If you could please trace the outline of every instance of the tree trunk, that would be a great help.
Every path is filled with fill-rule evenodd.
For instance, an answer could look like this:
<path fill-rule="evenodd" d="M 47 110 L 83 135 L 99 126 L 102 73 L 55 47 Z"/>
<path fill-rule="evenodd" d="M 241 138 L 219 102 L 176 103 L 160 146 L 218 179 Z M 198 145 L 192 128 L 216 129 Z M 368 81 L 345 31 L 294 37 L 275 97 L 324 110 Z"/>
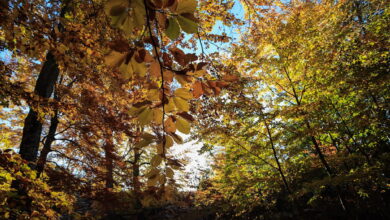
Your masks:
<path fill-rule="evenodd" d="M 51 146 L 52 144 L 55 140 L 55 134 L 59 123 L 58 116 L 58 109 L 55 113 L 55 114 L 51 119 L 51 123 L 48 134 L 47 136 L 43 147 L 38 161 L 37 164 L 37 175 L 39 178 L 44 169 L 44 167 L 46 163 L 47 157 L 51 150 Z"/>
<path fill-rule="evenodd" d="M 113 174 L 113 145 L 111 142 L 107 142 L 104 146 L 105 156 L 105 163 L 106 173 L 105 177 L 106 189 L 112 189 L 114 185 Z"/>
<path fill-rule="evenodd" d="M 39 119 L 37 111 L 30 107 L 29 113 L 25 120 L 24 124 L 22 140 L 19 153 L 22 158 L 32 163 L 36 161 L 38 154 L 39 146 L 42 130 L 42 123 Z M 58 78 L 59 72 L 58 65 L 53 54 L 49 51 L 46 56 L 46 60 L 38 77 L 35 88 L 34 93 L 41 98 L 50 98 L 53 92 L 55 84 Z"/>

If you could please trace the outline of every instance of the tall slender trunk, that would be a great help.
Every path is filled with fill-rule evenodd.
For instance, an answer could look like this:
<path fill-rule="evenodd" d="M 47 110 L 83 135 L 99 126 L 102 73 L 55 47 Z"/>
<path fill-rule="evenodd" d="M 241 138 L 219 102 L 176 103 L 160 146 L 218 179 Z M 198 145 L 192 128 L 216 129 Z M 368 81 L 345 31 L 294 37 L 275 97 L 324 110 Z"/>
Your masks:
<path fill-rule="evenodd" d="M 271 147 L 273 151 L 273 155 L 275 160 L 277 164 L 278 170 L 283 182 L 285 187 L 289 194 L 290 193 L 291 195 L 291 191 L 289 187 L 288 183 L 286 179 L 280 163 L 279 160 L 275 147 L 273 139 L 269 125 L 266 120 L 263 114 L 263 119 L 267 132 L 268 136 L 271 146 Z"/>
<path fill-rule="evenodd" d="M 32 108 L 30 108 L 28 115 L 25 120 L 24 124 L 22 140 L 19 152 L 22 158 L 30 162 L 34 163 L 37 159 L 39 146 L 42 130 L 42 123 L 39 119 L 37 111 Z M 53 92 L 55 84 L 58 79 L 59 72 L 58 65 L 53 54 L 49 51 L 46 56 L 46 60 L 38 77 L 35 88 L 34 93 L 40 97 L 45 99 L 50 98 Z"/>
<path fill-rule="evenodd" d="M 133 174 L 132 177 L 133 188 L 136 199 L 136 208 L 141 208 L 142 204 L 141 203 L 140 197 L 141 195 L 141 184 L 139 179 L 140 177 L 140 157 L 141 155 L 140 150 L 138 147 L 134 147 L 133 151 L 134 155 L 134 159 L 132 165 Z"/>
<path fill-rule="evenodd" d="M 104 146 L 105 156 L 105 166 L 106 170 L 105 177 L 105 183 L 106 189 L 112 189 L 114 185 L 113 174 L 113 155 L 114 157 L 113 150 L 114 150 L 113 145 L 109 140 Z"/>
<path fill-rule="evenodd" d="M 334 177 L 335 175 L 328 163 L 324 155 L 321 150 L 317 141 L 314 135 L 309 136 L 314 146 L 315 151 L 319 158 L 327 173 L 330 177 Z M 284 65 L 283 69 L 289 81 L 291 87 L 293 91 L 293 95 L 295 99 L 297 106 L 301 106 L 301 100 L 299 98 L 292 80 L 290 76 L 286 67 Z M 338 186 L 337 189 L 337 194 L 341 207 L 345 212 L 346 210 L 345 201 L 342 196 L 340 192 L 341 191 Z M 311 130 L 311 127 L 309 122 L 306 118 L 305 120 L 305 124 L 309 131 Z"/>
<path fill-rule="evenodd" d="M 51 150 L 51 146 L 52 144 L 55 140 L 55 134 L 59 123 L 58 116 L 58 109 L 55 113 L 55 115 L 51 118 L 51 122 L 48 134 L 47 136 L 43 147 L 39 158 L 37 164 L 37 175 L 39 178 L 44 169 L 44 167 L 46 163 L 47 157 Z"/>

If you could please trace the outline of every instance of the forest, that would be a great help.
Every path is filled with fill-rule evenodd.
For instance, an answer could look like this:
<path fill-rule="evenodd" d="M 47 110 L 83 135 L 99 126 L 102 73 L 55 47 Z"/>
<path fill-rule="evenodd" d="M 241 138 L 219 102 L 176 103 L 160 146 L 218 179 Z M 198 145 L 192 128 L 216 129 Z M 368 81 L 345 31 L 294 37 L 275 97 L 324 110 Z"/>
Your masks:
<path fill-rule="evenodd" d="M 125 219 L 142 220 L 307 219 L 341 219 L 368 220 L 390 219 L 390 2 L 386 0 L 0 0 L 0 219 L 63 220 Z"/>

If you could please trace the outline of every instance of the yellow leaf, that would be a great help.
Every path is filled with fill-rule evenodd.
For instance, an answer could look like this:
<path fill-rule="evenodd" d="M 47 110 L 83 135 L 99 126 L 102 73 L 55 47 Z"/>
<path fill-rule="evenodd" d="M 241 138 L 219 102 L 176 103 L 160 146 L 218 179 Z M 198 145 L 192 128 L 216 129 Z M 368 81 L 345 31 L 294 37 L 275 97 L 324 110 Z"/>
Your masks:
<path fill-rule="evenodd" d="M 131 64 L 133 68 L 135 74 L 136 74 L 141 77 L 144 77 L 146 75 L 147 69 L 147 68 L 144 62 L 140 63 L 137 62 L 134 57 L 131 60 Z"/>
<path fill-rule="evenodd" d="M 160 91 L 157 89 L 152 89 L 150 90 L 149 91 L 147 97 L 148 100 L 153 101 L 159 101 L 160 99 Z"/>
<path fill-rule="evenodd" d="M 170 98 L 168 100 L 168 104 L 165 104 L 164 108 L 165 112 L 171 112 L 175 110 L 175 106 L 174 99 Z"/>
<path fill-rule="evenodd" d="M 115 67 L 119 66 L 124 60 L 126 58 L 127 54 L 128 53 L 122 53 L 115 51 L 112 50 L 109 54 L 104 57 L 105 64 L 108 66 Z"/>
<path fill-rule="evenodd" d="M 185 100 L 179 97 L 174 97 L 173 99 L 176 107 L 181 111 L 188 112 L 190 108 L 190 107 L 189 103 Z"/>
<path fill-rule="evenodd" d="M 156 145 L 157 154 L 163 154 L 164 152 L 163 146 L 161 144 L 157 144 L 159 145 Z"/>
<path fill-rule="evenodd" d="M 180 118 L 182 117 L 177 117 L 176 122 L 176 128 L 181 132 L 185 134 L 189 134 L 190 132 L 190 124 L 187 120 Z"/>
<path fill-rule="evenodd" d="M 160 108 L 157 108 L 153 109 L 153 121 L 157 124 L 162 124 L 163 116 L 163 112 Z"/>
<path fill-rule="evenodd" d="M 175 90 L 174 94 L 175 96 L 180 97 L 187 100 L 192 99 L 193 97 L 189 90 L 185 88 L 179 88 Z"/>
<path fill-rule="evenodd" d="M 197 5 L 197 1 L 195 0 L 179 0 L 178 3 L 176 11 L 180 14 L 183 13 L 194 13 L 196 9 Z"/>
<path fill-rule="evenodd" d="M 147 186 L 151 187 L 156 185 L 159 179 L 158 176 L 153 177 L 155 178 L 148 179 L 147 184 Z"/>
<path fill-rule="evenodd" d="M 150 123 L 153 118 L 153 111 L 151 109 L 147 108 L 146 108 L 139 114 L 138 119 L 141 125 L 145 125 L 149 123 Z"/>
<path fill-rule="evenodd" d="M 134 72 L 132 65 L 127 64 L 124 62 L 119 66 L 119 70 L 122 74 L 122 75 L 125 79 L 129 79 L 133 76 Z"/>
<path fill-rule="evenodd" d="M 145 109 L 144 107 L 140 108 L 135 107 L 131 107 L 129 111 L 129 114 L 132 116 L 137 116 Z"/>
<path fill-rule="evenodd" d="M 170 178 L 173 178 L 174 174 L 174 172 L 171 168 L 167 167 L 166 170 L 166 176 Z"/>
<path fill-rule="evenodd" d="M 156 155 L 152 158 L 151 162 L 151 166 L 153 167 L 156 167 L 161 164 L 162 160 L 162 157 L 160 155 Z"/>
<path fill-rule="evenodd" d="M 147 178 L 151 179 L 155 177 L 159 174 L 159 170 L 156 168 L 152 168 L 146 175 Z"/>
<path fill-rule="evenodd" d="M 165 136 L 165 141 L 166 139 L 165 143 L 165 147 L 166 149 L 173 146 L 173 142 L 174 143 L 172 138 L 169 136 Z"/>
<path fill-rule="evenodd" d="M 144 0 L 133 0 L 131 5 L 133 9 L 134 21 L 135 27 L 140 28 L 142 28 L 145 23 L 146 20 L 145 19 L 146 15 L 145 8 L 143 1 Z"/>

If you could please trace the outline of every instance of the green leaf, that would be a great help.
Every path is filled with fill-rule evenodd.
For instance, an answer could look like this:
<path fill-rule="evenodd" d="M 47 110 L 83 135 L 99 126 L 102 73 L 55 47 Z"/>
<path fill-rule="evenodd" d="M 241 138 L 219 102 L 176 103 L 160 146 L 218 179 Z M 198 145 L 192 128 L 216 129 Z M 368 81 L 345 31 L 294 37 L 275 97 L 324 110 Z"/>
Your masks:
<path fill-rule="evenodd" d="M 184 17 L 180 15 L 177 18 L 181 28 L 183 31 L 190 34 L 197 33 L 198 29 L 198 26 L 196 22 L 191 19 Z"/>
<path fill-rule="evenodd" d="M 169 18 L 168 21 L 168 26 L 166 30 L 165 29 L 165 34 L 172 40 L 174 40 L 179 37 L 180 33 L 180 28 L 178 22 L 176 18 Z"/>

